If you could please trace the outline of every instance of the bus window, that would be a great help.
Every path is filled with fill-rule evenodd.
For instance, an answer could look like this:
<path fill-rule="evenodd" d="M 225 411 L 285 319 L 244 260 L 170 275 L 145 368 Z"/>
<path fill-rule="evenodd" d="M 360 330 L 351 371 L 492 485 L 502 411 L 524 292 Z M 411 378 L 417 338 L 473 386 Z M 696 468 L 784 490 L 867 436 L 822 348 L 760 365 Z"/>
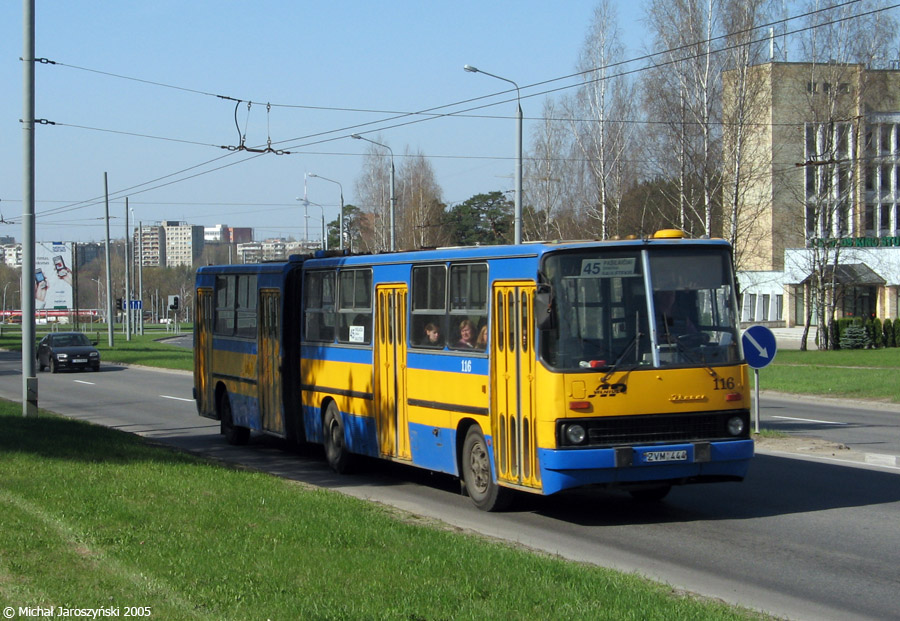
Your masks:
<path fill-rule="evenodd" d="M 414 346 L 441 349 L 445 347 L 447 334 L 446 265 L 437 266 L 417 266 L 412 268 L 412 298 L 411 341 Z"/>
<path fill-rule="evenodd" d="M 234 333 L 235 319 L 234 303 L 236 292 L 235 281 L 236 277 L 233 275 L 227 275 L 223 276 L 217 276 L 215 280 L 216 300 L 214 334 L 230 336 Z"/>
<path fill-rule="evenodd" d="M 235 308 L 236 320 L 236 326 L 235 335 L 254 339 L 257 335 L 257 275 L 239 275 L 237 279 L 237 295 Z"/>
<path fill-rule="evenodd" d="M 304 287 L 304 311 L 305 323 L 304 338 L 309 341 L 334 342 L 335 312 L 335 271 L 311 271 L 306 273 Z"/>
<path fill-rule="evenodd" d="M 339 275 L 339 286 L 340 302 L 338 310 L 339 332 L 338 341 L 342 343 L 367 344 L 371 343 L 372 305 L 371 291 L 372 287 L 372 274 L 371 269 L 356 269 L 352 270 L 342 270 Z"/>
<path fill-rule="evenodd" d="M 486 264 L 456 264 L 450 266 L 450 317 L 452 329 L 450 336 L 451 347 L 457 349 L 475 349 L 480 329 L 487 324 L 488 277 Z"/>

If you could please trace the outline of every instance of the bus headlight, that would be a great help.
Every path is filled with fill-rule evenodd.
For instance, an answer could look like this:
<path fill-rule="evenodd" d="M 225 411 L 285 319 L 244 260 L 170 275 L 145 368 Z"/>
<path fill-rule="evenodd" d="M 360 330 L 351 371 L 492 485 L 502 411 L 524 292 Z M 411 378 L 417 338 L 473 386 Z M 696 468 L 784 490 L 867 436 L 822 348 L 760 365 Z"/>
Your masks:
<path fill-rule="evenodd" d="M 736 437 L 742 435 L 745 430 L 745 425 L 743 419 L 736 416 L 731 418 L 727 422 L 727 430 L 729 434 Z"/>
<path fill-rule="evenodd" d="M 585 440 L 586 434 L 585 428 L 579 424 L 573 424 L 566 427 L 565 435 L 568 442 L 574 445 L 580 444 Z"/>

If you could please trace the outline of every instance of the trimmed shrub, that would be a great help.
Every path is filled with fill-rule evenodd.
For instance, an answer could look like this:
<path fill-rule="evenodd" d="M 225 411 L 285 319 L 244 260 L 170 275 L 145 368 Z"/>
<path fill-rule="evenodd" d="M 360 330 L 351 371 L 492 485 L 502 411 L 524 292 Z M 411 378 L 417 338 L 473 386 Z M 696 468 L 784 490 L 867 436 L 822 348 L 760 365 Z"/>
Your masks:
<path fill-rule="evenodd" d="M 871 320 L 872 326 L 872 344 L 874 348 L 880 348 L 884 346 L 883 339 L 883 329 L 882 324 L 880 319 L 877 317 Z"/>
<path fill-rule="evenodd" d="M 885 347 L 895 347 L 894 332 L 894 327 L 892 322 L 890 318 L 885 318 L 883 325 L 883 341 Z"/>
<path fill-rule="evenodd" d="M 900 347 L 900 318 L 896 318 L 893 323 L 894 329 L 894 342 L 896 347 Z"/>
<path fill-rule="evenodd" d="M 844 331 L 844 334 L 840 341 L 840 345 L 841 349 L 864 349 L 872 344 L 865 326 L 857 323 L 849 325 Z"/>

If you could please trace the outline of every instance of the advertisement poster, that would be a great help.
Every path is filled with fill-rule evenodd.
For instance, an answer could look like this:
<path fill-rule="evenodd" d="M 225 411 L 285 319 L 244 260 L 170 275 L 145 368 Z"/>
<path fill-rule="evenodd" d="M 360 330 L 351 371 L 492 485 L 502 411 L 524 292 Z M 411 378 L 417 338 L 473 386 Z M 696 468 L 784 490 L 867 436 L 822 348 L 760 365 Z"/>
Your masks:
<path fill-rule="evenodd" d="M 37 311 L 45 309 L 73 309 L 73 277 L 72 244 L 65 242 L 37 242 L 35 246 L 35 281 L 34 285 L 35 307 Z"/>

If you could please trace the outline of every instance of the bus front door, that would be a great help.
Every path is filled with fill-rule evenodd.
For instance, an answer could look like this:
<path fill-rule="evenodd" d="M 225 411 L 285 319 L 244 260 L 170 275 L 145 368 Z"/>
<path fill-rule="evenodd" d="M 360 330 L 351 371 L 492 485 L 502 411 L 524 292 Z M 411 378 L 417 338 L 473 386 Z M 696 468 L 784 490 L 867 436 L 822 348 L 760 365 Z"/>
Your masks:
<path fill-rule="evenodd" d="M 541 483 L 537 461 L 535 399 L 535 373 L 536 361 L 533 312 L 535 283 L 524 281 L 520 282 L 495 282 L 493 290 L 493 331 L 492 335 L 491 376 L 493 378 L 491 420 L 496 470 L 499 480 L 523 487 L 539 488 Z"/>
<path fill-rule="evenodd" d="M 280 291 L 276 289 L 269 290 L 261 289 L 259 296 L 258 323 L 258 395 L 262 428 L 267 431 L 284 436 L 284 422 L 282 414 L 282 383 L 280 341 Z"/>
<path fill-rule="evenodd" d="M 212 371 L 213 358 L 212 353 L 212 335 L 214 319 L 214 298 L 212 289 L 206 288 L 198 288 L 197 292 L 195 325 L 197 341 L 194 352 L 195 359 L 194 372 L 194 380 L 198 412 L 204 416 L 215 417 L 215 405 L 213 392 Z"/>
<path fill-rule="evenodd" d="M 406 402 L 406 329 L 407 286 L 403 284 L 388 284 L 376 286 L 375 341 L 375 420 L 381 456 L 407 460 L 411 459 Z"/>

